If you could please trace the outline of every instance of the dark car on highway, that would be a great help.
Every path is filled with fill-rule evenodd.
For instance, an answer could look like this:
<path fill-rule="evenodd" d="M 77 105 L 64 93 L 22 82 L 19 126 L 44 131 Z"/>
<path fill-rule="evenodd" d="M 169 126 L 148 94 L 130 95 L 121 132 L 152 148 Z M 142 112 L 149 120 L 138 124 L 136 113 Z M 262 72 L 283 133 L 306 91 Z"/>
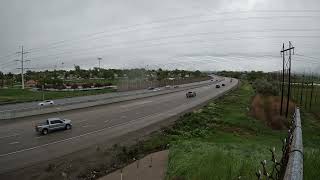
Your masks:
<path fill-rule="evenodd" d="M 195 97 L 196 96 L 196 92 L 192 91 L 188 92 L 186 94 L 187 99 L 188 98 Z"/>
<path fill-rule="evenodd" d="M 220 85 L 216 85 L 216 88 L 220 88 Z"/>
<path fill-rule="evenodd" d="M 225 86 L 225 84 L 222 84 L 222 86 Z"/>

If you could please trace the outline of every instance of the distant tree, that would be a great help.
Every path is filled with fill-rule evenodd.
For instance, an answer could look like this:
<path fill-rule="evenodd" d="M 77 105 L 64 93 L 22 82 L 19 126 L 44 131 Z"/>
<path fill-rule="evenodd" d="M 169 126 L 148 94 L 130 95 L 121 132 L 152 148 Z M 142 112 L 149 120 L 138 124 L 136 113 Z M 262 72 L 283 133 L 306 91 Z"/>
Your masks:
<path fill-rule="evenodd" d="M 7 85 L 9 85 L 13 86 L 15 80 L 14 76 L 15 78 L 14 74 L 13 74 L 10 72 L 5 75 L 6 82 L 7 80 Z"/>
<path fill-rule="evenodd" d="M 77 89 L 78 87 L 78 85 L 76 84 L 72 84 L 71 87 L 73 89 Z"/>
<path fill-rule="evenodd" d="M 196 77 L 200 77 L 202 73 L 198 70 L 197 70 L 192 74 Z"/>
<path fill-rule="evenodd" d="M 4 85 L 4 77 L 5 79 L 4 73 L 0 71 L 0 75 L 1 85 L 2 88 Z"/>
<path fill-rule="evenodd" d="M 102 75 L 102 77 L 106 79 L 110 79 L 113 80 L 114 78 L 114 72 L 111 70 L 103 70 Z"/>
<path fill-rule="evenodd" d="M 95 87 L 102 87 L 103 85 L 99 83 L 97 83 L 96 82 Z"/>

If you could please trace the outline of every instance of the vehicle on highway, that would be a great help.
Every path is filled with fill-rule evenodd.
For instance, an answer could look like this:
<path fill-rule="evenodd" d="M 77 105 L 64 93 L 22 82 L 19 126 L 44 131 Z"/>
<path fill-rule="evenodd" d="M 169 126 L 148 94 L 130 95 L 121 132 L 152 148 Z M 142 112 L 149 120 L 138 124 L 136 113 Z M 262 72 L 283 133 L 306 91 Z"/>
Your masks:
<path fill-rule="evenodd" d="M 174 88 L 179 88 L 179 86 L 177 85 L 175 85 Z"/>
<path fill-rule="evenodd" d="M 44 122 L 40 123 L 35 126 L 35 128 L 36 132 L 40 133 L 44 135 L 46 135 L 50 132 L 57 130 L 61 130 L 63 129 L 68 130 L 72 128 L 71 120 L 67 119 L 55 118 L 49 118 Z"/>
<path fill-rule="evenodd" d="M 148 90 L 154 90 L 156 88 L 152 87 L 148 87 Z"/>
<path fill-rule="evenodd" d="M 162 89 L 159 88 L 154 88 L 153 91 L 158 91 Z"/>
<path fill-rule="evenodd" d="M 164 87 L 167 89 L 170 89 L 171 87 L 172 86 L 168 85 Z"/>
<path fill-rule="evenodd" d="M 46 100 L 42 102 L 41 102 L 37 105 L 42 106 L 54 105 L 54 101 L 52 100 Z"/>
<path fill-rule="evenodd" d="M 195 97 L 196 96 L 196 92 L 192 91 L 190 91 L 186 93 L 186 97 L 188 98 Z"/>
<path fill-rule="evenodd" d="M 222 86 L 225 86 L 225 84 L 222 84 Z"/>
<path fill-rule="evenodd" d="M 216 85 L 216 88 L 220 88 L 220 85 Z"/>

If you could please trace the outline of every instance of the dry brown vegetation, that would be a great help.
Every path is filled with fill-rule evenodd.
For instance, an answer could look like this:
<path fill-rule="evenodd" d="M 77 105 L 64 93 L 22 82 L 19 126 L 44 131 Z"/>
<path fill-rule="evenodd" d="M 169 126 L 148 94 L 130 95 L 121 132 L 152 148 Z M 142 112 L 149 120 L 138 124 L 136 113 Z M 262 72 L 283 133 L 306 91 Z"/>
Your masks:
<path fill-rule="evenodd" d="M 283 106 L 283 116 L 280 116 L 281 97 L 277 96 L 265 96 L 258 94 L 253 99 L 250 110 L 250 115 L 259 120 L 264 121 L 267 125 L 273 129 L 278 130 L 285 129 L 283 128 L 288 128 L 288 121 L 284 116 L 286 108 L 286 103 L 287 101 L 284 97 Z M 293 114 L 295 105 L 294 103 L 290 101 L 289 104 L 289 118 Z"/>

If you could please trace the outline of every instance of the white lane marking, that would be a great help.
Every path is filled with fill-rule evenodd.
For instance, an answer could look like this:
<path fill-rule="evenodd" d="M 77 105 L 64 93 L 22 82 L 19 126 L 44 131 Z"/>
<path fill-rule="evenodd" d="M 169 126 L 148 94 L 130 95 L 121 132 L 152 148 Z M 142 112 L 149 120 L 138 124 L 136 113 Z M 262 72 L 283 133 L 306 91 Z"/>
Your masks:
<path fill-rule="evenodd" d="M 29 148 L 23 149 L 16 151 L 4 154 L 0 154 L 0 157 L 8 156 L 11 155 L 23 152 L 32 150 L 37 149 L 44 147 L 46 147 L 50 145 L 56 144 L 69 141 L 75 139 L 82 138 L 80 137 L 86 136 L 97 133 L 104 131 L 104 130 L 113 128 L 125 125 L 130 124 L 136 121 L 150 117 L 159 115 L 164 113 L 158 113 L 156 114 L 150 115 L 142 117 L 137 119 L 131 120 L 127 122 L 122 123 L 111 126 L 110 126 L 97 130 L 83 134 L 69 138 L 57 141 L 56 141 L 49 143 L 37 146 L 36 146 Z"/>
<path fill-rule="evenodd" d="M 8 143 L 11 145 L 17 144 L 20 143 L 16 141 L 14 142 Z"/>
<path fill-rule="evenodd" d="M 95 125 L 84 125 L 81 127 L 85 128 L 89 127 L 93 127 Z"/>
<path fill-rule="evenodd" d="M 121 116 L 121 118 L 126 118 L 128 116 Z"/>
<path fill-rule="evenodd" d="M 126 108 L 134 106 L 141 105 L 153 102 L 154 101 L 142 101 L 138 102 L 135 102 L 130 104 L 119 106 L 122 108 Z"/>
<path fill-rule="evenodd" d="M 0 137 L 0 139 L 2 139 L 12 137 L 19 136 L 21 134 L 14 133 L 14 134 Z"/>

